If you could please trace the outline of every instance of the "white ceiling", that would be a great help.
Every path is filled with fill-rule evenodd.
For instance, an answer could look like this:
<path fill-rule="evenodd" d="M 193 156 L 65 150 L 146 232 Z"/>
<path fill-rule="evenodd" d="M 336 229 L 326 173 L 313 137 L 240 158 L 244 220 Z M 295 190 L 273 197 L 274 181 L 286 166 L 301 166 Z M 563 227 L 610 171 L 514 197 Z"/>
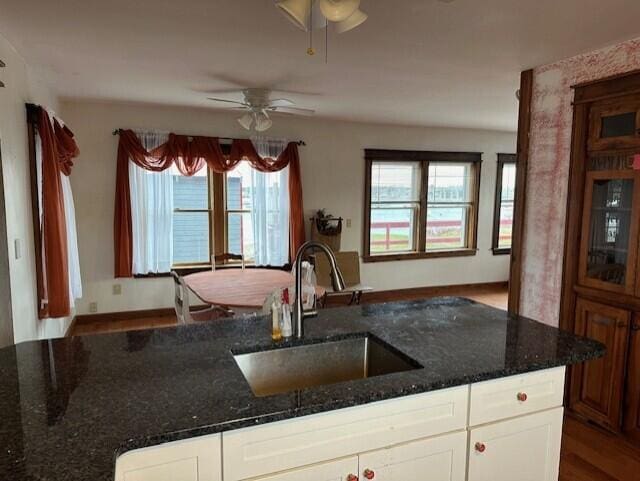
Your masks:
<path fill-rule="evenodd" d="M 0 33 L 7 37 L 35 70 L 46 79 L 61 97 L 144 102 L 193 106 L 212 106 L 206 101 L 207 91 L 249 86 L 300 92 L 286 95 L 302 107 L 314 108 L 320 117 L 402 124 L 465 127 L 516 130 L 517 103 L 514 93 L 518 86 L 520 71 L 640 35 L 640 2 L 636 0 L 455 0 L 452 4 L 434 0 L 362 0 L 362 8 L 370 17 L 364 25 L 343 35 L 329 35 L 329 63 L 324 63 L 323 33 L 316 33 L 317 56 L 306 56 L 307 36 L 293 26 L 275 9 L 273 0 L 0 0 Z"/>

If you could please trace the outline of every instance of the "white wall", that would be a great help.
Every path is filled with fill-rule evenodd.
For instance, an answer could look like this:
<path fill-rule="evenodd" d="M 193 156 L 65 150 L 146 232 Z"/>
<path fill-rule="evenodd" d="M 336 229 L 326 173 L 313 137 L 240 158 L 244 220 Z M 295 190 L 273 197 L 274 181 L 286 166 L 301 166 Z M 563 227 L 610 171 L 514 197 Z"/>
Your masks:
<path fill-rule="evenodd" d="M 364 180 L 363 148 L 421 149 L 483 152 L 480 217 L 478 240 L 479 253 L 473 257 L 405 261 L 362 264 L 362 281 L 380 290 L 422 286 L 504 281 L 508 278 L 508 256 L 494 256 L 490 250 L 496 169 L 496 152 L 515 152 L 515 133 L 471 130 L 420 128 L 352 123 L 326 120 L 277 117 L 269 135 L 306 140 L 307 146 L 300 149 L 303 179 L 304 205 L 308 218 L 315 209 L 326 208 L 332 213 L 352 220 L 352 227 L 344 230 L 342 248 L 362 251 L 362 235 Z M 78 302 L 78 313 L 87 313 L 90 302 L 97 301 L 99 313 L 173 306 L 173 294 L 170 279 L 145 279 L 113 280 L 113 217 L 117 139 L 112 133 L 115 128 L 154 129 L 185 134 L 246 137 L 247 133 L 238 126 L 233 115 L 202 109 L 78 101 L 66 101 L 61 104 L 62 116 L 74 132 L 81 152 L 71 177 L 76 207 L 84 298 Z M 113 296 L 113 283 L 122 283 L 122 295 Z"/>
<path fill-rule="evenodd" d="M 2 144 L 2 164 L 4 180 L 4 196 L 6 208 L 6 219 L 12 311 L 15 342 L 42 338 L 63 336 L 72 318 L 42 320 L 37 320 L 35 266 L 31 209 L 30 178 L 25 103 L 29 102 L 43 105 L 54 110 L 58 110 L 58 102 L 54 95 L 35 79 L 29 68 L 9 43 L 0 34 L 0 57 L 8 66 L 0 71 L 0 77 L 7 86 L 0 90 L 0 140 Z M 14 244 L 17 239 L 21 244 L 22 257 L 16 260 L 14 253 Z M 0 255 L 7 255 L 4 251 Z"/>

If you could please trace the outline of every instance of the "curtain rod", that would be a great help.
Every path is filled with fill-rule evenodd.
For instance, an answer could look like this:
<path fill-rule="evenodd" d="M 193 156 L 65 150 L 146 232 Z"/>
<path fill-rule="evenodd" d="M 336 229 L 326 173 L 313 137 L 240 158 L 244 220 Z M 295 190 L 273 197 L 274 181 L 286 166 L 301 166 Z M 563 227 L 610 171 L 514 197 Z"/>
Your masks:
<path fill-rule="evenodd" d="M 122 129 L 118 128 L 120 129 L 115 129 L 112 133 L 113 136 L 118 135 L 123 131 L 126 129 Z M 306 142 L 302 140 L 298 140 L 300 141 L 295 141 L 296 144 L 300 146 L 306 146 Z M 236 140 L 234 138 L 224 137 L 218 137 L 219 140 L 223 140 L 230 141 Z"/>

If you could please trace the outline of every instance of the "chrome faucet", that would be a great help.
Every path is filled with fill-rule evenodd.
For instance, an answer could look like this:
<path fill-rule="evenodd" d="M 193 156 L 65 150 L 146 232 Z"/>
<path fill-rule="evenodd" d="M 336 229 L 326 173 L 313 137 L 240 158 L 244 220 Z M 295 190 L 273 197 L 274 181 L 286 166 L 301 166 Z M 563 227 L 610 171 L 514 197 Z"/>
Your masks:
<path fill-rule="evenodd" d="M 304 319 L 307 317 L 312 317 L 317 315 L 317 310 L 311 310 L 305 311 L 303 307 L 302 292 L 302 279 L 301 270 L 303 258 L 306 251 L 310 249 L 316 248 L 322 251 L 327 257 L 330 264 L 332 285 L 334 292 L 339 292 L 345 290 L 345 282 L 342 274 L 337 265 L 337 261 L 333 252 L 326 244 L 314 241 L 309 241 L 302 245 L 298 250 L 294 264 L 295 280 L 295 295 L 293 319 L 292 325 L 294 337 L 300 338 L 304 337 Z"/>

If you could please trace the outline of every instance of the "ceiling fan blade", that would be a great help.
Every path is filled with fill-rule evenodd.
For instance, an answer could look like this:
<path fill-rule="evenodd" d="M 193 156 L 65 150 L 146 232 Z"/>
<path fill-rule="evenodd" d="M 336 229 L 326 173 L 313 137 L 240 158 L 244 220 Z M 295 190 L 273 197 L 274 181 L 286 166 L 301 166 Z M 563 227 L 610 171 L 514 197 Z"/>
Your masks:
<path fill-rule="evenodd" d="M 282 98 L 278 99 L 270 100 L 269 107 L 285 107 L 294 106 L 295 104 L 296 103 L 288 99 Z"/>
<path fill-rule="evenodd" d="M 195 90 L 202 93 L 211 95 L 228 94 L 236 94 L 240 96 L 242 95 L 243 91 L 243 89 L 233 88 L 229 88 L 225 89 L 205 89 Z"/>
<path fill-rule="evenodd" d="M 311 116 L 315 114 L 315 110 L 302 108 L 292 107 L 274 107 L 269 109 L 269 110 L 280 113 L 286 113 L 294 115 Z"/>
<path fill-rule="evenodd" d="M 243 102 L 228 100 L 224 99 L 214 98 L 209 97 L 208 100 L 209 100 L 217 102 L 229 103 L 243 106 L 244 107 L 249 107 L 249 105 Z"/>

